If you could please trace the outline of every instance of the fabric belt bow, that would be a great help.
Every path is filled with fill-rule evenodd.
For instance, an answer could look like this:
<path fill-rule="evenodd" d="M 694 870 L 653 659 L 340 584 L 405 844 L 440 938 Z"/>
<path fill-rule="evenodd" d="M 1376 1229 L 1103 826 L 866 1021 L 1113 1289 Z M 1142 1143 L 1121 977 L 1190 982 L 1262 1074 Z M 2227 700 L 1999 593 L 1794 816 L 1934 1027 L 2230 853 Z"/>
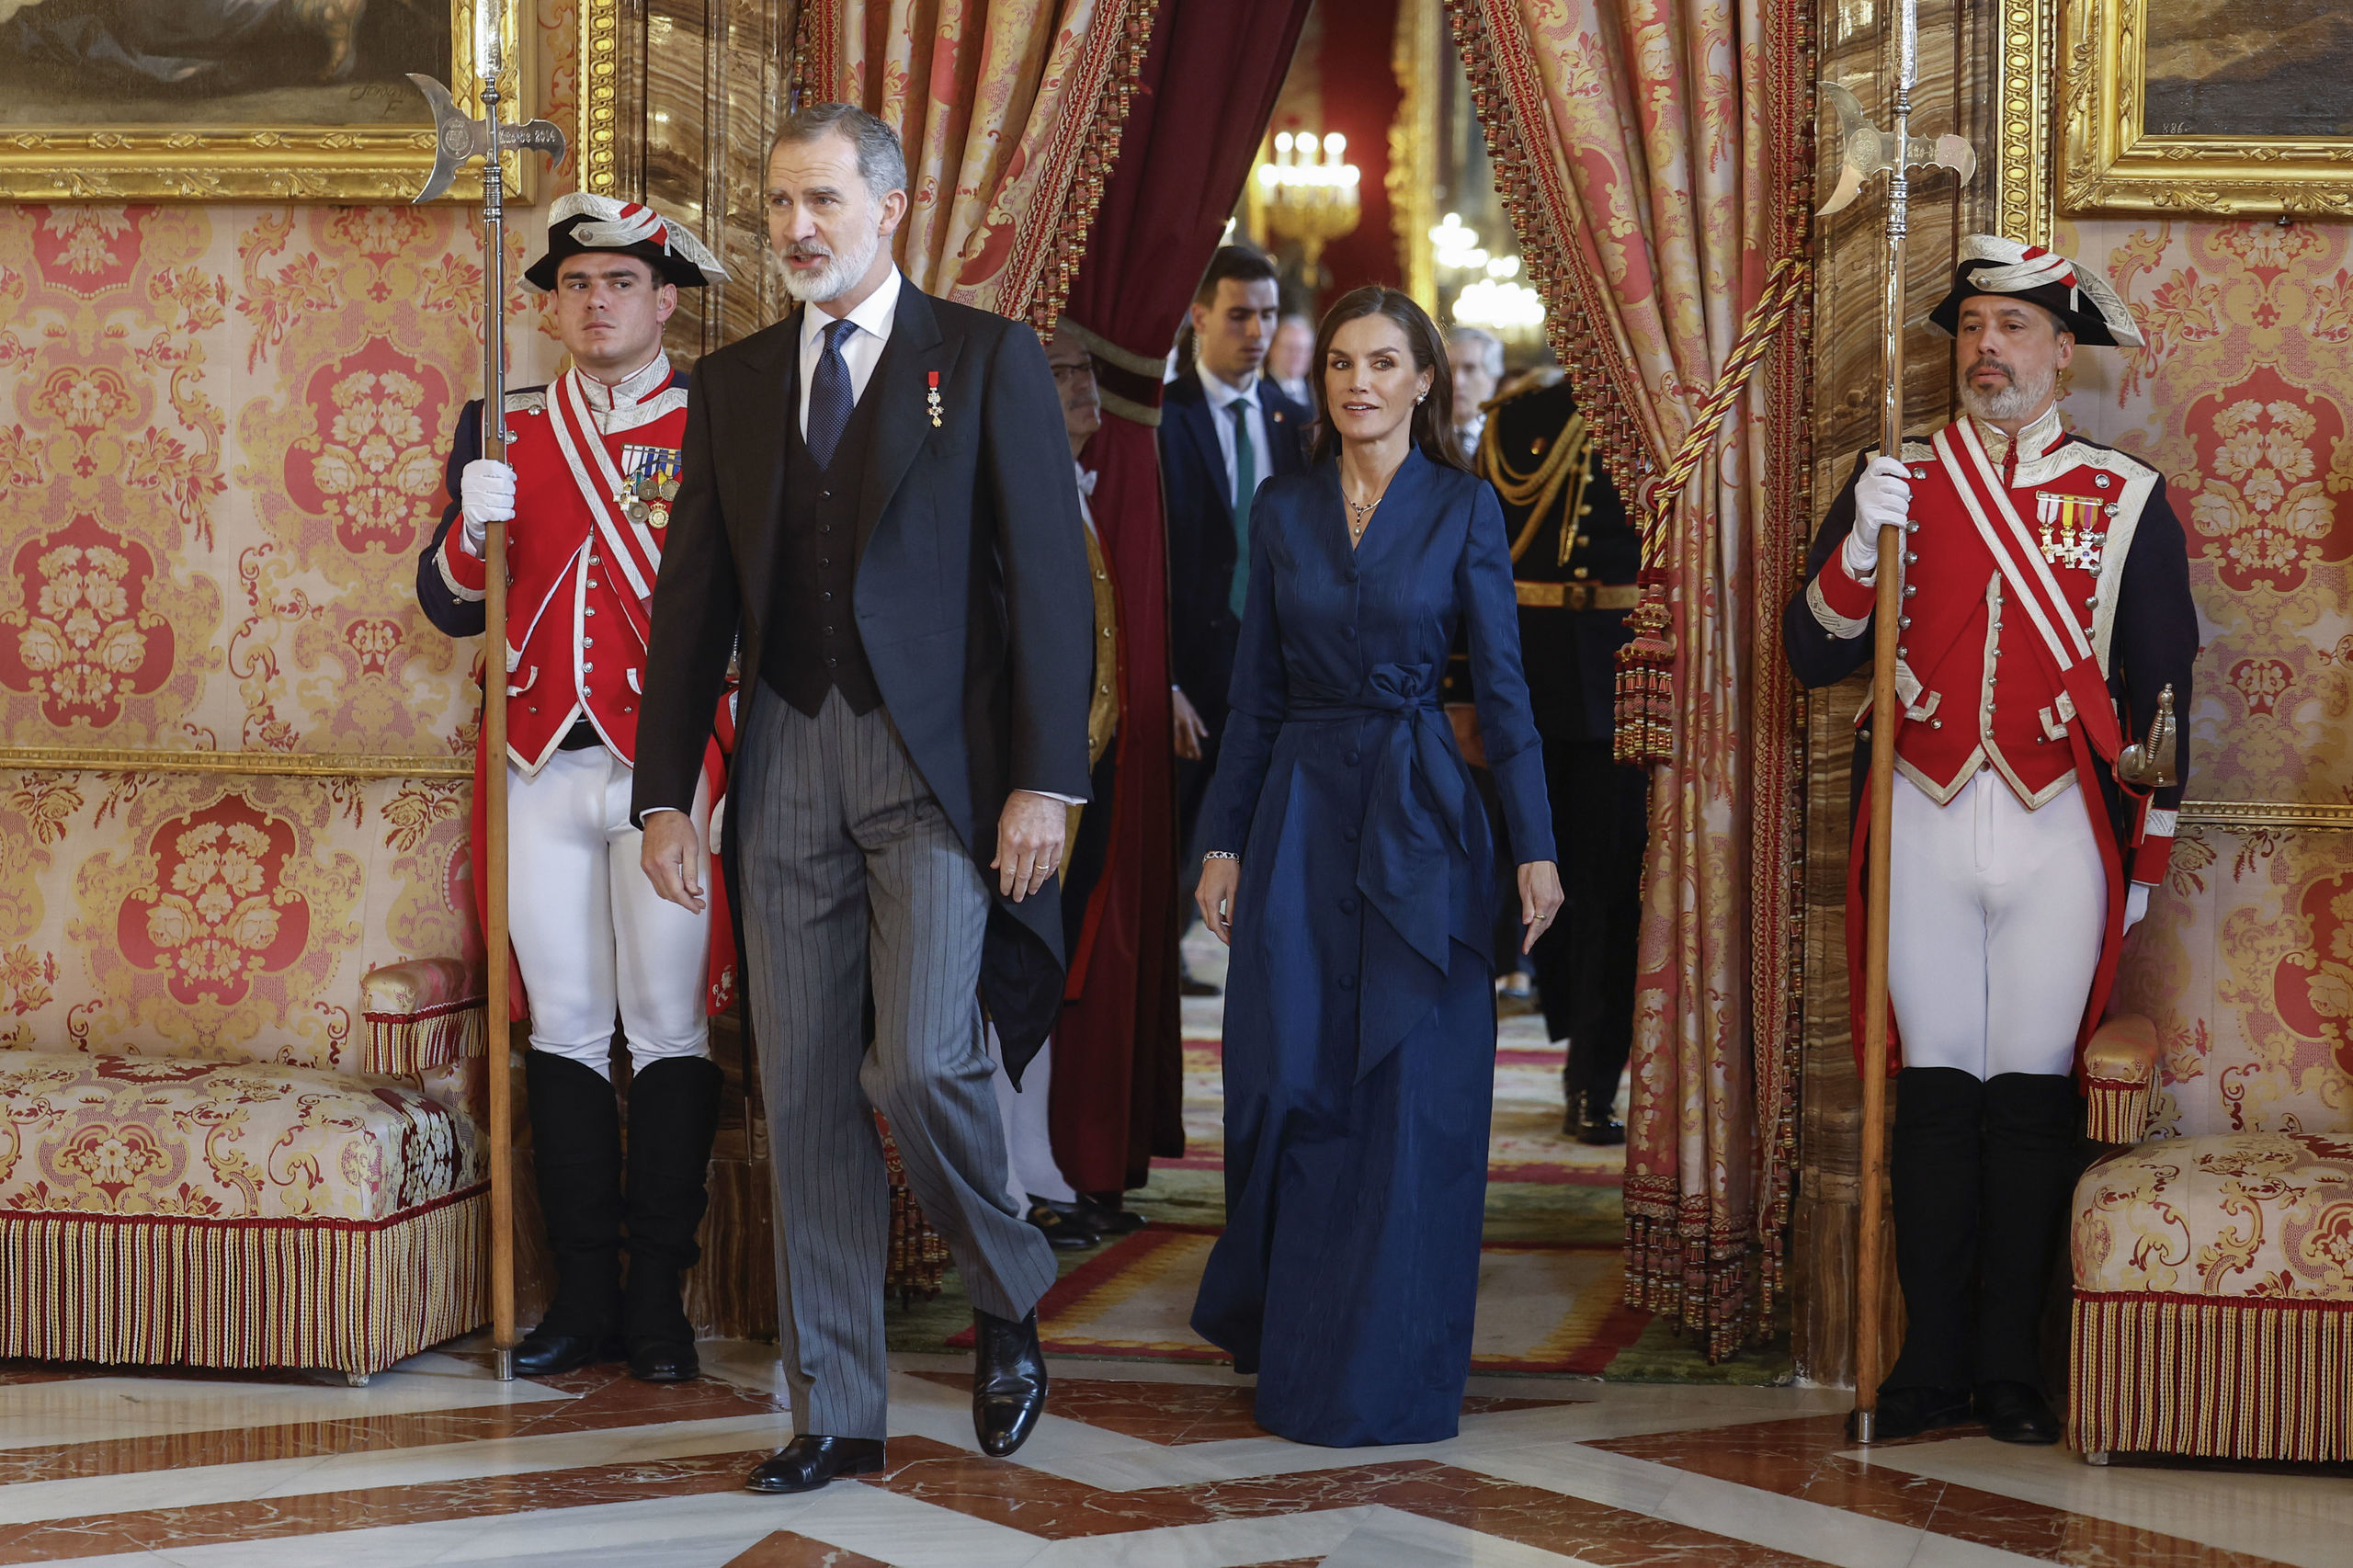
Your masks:
<path fill-rule="evenodd" d="M 1443 975 L 1450 965 L 1452 859 L 1458 851 L 1468 860 L 1468 780 L 1438 699 L 1436 675 L 1431 665 L 1386 664 L 1372 668 L 1360 690 L 1345 695 L 1294 691 L 1287 716 L 1294 722 L 1389 720 L 1373 741 L 1375 772 L 1359 848 L 1357 884 L 1360 892 L 1408 945 Z M 1368 1038 L 1364 1047 L 1376 1061 L 1392 1040 L 1378 1048 Z"/>

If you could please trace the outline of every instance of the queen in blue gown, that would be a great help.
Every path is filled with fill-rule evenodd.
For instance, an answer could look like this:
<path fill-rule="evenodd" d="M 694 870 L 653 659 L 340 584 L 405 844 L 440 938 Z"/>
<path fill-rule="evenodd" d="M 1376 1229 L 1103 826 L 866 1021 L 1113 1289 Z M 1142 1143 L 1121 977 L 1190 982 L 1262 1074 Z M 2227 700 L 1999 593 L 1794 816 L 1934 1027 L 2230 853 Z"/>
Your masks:
<path fill-rule="evenodd" d="M 1409 297 L 1376 287 L 1343 298 L 1318 332 L 1324 442 L 1307 472 L 1267 481 L 1252 509 L 1248 592 L 1220 762 L 1201 819 L 1203 917 L 1231 946 L 1224 1030 L 1227 1226 L 1210 1256 L 1192 1326 L 1257 1378 L 1256 1419 L 1275 1435 L 1329 1447 L 1436 1441 L 1455 1436 L 1471 1358 L 1496 1042 L 1492 935 L 1499 889 L 1486 816 L 1439 700 L 1439 681 L 1459 630 L 1466 638 L 1483 746 L 1522 864 L 1518 898 L 1531 935 L 1548 925 L 1561 901 L 1540 750 L 1521 668 L 1512 563 L 1495 494 L 1452 458 L 1449 377 L 1438 334 Z"/>

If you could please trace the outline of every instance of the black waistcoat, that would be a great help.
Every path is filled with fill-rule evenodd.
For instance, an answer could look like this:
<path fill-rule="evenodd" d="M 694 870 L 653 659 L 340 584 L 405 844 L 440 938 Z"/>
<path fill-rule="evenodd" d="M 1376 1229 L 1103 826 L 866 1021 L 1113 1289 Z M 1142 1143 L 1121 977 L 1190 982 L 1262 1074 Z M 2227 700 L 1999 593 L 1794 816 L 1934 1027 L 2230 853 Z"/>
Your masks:
<path fill-rule="evenodd" d="M 860 397 L 827 468 L 818 469 L 800 432 L 797 408 L 788 424 L 786 477 L 779 521 L 781 551 L 760 676 L 772 690 L 804 715 L 816 716 L 830 688 L 838 688 L 855 713 L 867 714 L 882 701 L 857 629 L 853 601 L 857 562 L 857 513 L 876 422 L 875 397 Z"/>

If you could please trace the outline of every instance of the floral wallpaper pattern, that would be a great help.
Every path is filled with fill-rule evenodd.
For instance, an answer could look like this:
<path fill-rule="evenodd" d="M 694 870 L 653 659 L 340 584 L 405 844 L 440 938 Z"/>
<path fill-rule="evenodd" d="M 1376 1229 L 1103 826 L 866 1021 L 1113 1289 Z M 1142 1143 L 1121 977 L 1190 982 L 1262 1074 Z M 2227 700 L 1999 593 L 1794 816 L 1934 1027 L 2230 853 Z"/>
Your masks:
<path fill-rule="evenodd" d="M 468 783 L 449 775 L 472 750 L 477 648 L 444 639 L 415 607 L 414 562 L 446 502 L 442 469 L 456 410 L 480 385 L 482 257 L 478 217 L 463 208 L 194 205 L 6 208 L 0 216 L 0 1046 L 343 1067 L 355 1060 L 359 976 L 383 961 L 476 949 L 463 851 Z M 423 773 L 405 778 L 58 769 L 21 766 L 58 750 L 415 757 Z M 573 0 L 539 0 L 538 111 L 568 125 L 575 116 Z M 509 300 L 510 378 L 546 381 L 562 358 L 536 298 L 514 282 Z M 570 182 L 569 161 L 540 185 L 538 208 L 509 207 L 510 278 L 539 247 L 545 201 Z"/>
<path fill-rule="evenodd" d="M 2148 218 L 2063 224 L 2057 246 L 2101 267 L 2125 296 L 2148 341 L 2141 349 L 2079 354 L 2069 415 L 2088 435 L 2143 455 L 2164 472 L 2188 537 L 2202 642 L 2190 711 L 2192 801 L 2330 807 L 2353 804 L 2353 224 Z M 2353 1130 L 2353 833 L 2277 826 L 2225 827 L 2186 826 L 2149 920 L 2128 940 L 2115 1008 L 2154 1017 L 2167 1054 L 2156 1119 L 2170 1133 Z"/>

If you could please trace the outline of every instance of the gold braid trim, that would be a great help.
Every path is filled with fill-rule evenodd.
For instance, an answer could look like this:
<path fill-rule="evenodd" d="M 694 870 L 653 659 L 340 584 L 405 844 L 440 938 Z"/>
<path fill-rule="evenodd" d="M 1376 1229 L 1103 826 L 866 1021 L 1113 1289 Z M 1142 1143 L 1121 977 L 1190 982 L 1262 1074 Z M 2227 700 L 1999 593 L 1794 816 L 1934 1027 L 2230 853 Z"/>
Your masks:
<path fill-rule="evenodd" d="M 1479 469 L 1508 506 L 1529 506 L 1528 519 L 1510 549 L 1515 565 L 1520 561 L 1564 487 L 1570 488 L 1569 511 L 1564 515 L 1558 564 L 1566 566 L 1574 539 L 1574 518 L 1579 514 L 1591 474 L 1594 441 L 1592 430 L 1583 412 L 1574 413 L 1534 468 L 1524 472 L 1513 469 L 1502 447 L 1495 403 L 1491 409 L 1477 454 Z"/>

